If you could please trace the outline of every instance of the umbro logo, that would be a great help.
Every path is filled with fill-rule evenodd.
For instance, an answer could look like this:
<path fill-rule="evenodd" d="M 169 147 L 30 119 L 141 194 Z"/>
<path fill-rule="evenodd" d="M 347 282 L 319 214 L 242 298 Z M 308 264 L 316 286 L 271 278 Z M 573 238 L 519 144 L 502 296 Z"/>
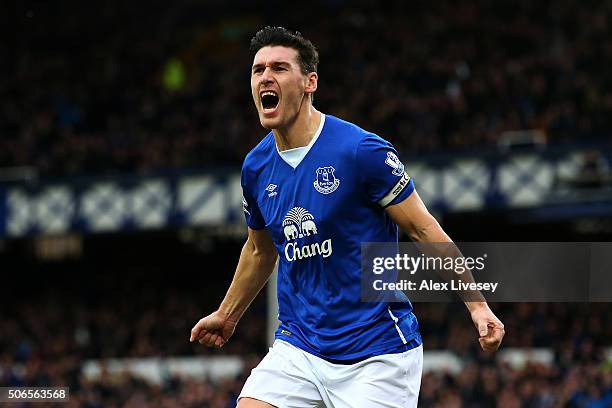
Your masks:
<path fill-rule="evenodd" d="M 278 186 L 275 184 L 272 183 L 268 185 L 265 190 L 268 191 L 268 197 L 272 197 L 278 194 L 278 192 L 274 190 L 276 190 Z"/>

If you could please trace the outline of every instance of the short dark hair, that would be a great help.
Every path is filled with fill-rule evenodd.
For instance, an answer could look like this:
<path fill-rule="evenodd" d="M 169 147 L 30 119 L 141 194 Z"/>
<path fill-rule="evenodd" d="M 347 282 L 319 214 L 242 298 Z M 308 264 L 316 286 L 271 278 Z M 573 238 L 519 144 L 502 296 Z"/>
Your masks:
<path fill-rule="evenodd" d="M 251 40 L 250 47 L 251 58 L 254 58 L 255 54 L 262 48 L 268 46 L 283 46 L 295 49 L 298 53 L 298 62 L 303 74 L 307 74 L 311 72 L 317 72 L 317 66 L 319 62 L 318 51 L 311 41 L 303 37 L 301 33 L 297 31 L 290 31 L 283 27 L 277 27 L 268 26 L 258 31 Z"/>

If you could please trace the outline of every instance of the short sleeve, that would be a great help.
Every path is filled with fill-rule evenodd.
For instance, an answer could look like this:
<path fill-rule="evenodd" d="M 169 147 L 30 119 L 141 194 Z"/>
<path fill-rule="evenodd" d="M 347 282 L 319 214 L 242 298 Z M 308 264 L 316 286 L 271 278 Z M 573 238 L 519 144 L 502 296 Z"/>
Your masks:
<path fill-rule="evenodd" d="M 358 170 L 367 195 L 371 202 L 379 205 L 384 208 L 390 205 L 399 203 L 408 197 L 415 189 L 414 184 L 410 177 L 405 170 L 403 164 L 400 160 L 396 151 L 391 143 L 375 135 L 368 135 L 361 140 L 356 151 Z"/>
<path fill-rule="evenodd" d="M 265 222 L 255 199 L 250 192 L 250 188 L 252 188 L 252 182 L 250 182 L 246 169 L 243 168 L 241 175 L 241 183 L 243 194 L 242 202 L 246 223 L 251 229 L 258 230 L 265 228 Z"/>

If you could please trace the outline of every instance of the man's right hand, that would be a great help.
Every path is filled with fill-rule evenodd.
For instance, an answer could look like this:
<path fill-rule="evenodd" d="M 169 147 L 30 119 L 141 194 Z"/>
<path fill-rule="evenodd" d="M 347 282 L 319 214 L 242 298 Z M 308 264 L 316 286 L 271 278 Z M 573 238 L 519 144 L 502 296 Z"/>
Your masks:
<path fill-rule="evenodd" d="M 191 331 L 190 342 L 196 341 L 207 346 L 220 348 L 227 342 L 234 332 L 237 322 L 233 321 L 225 314 L 219 311 L 217 311 L 199 320 Z"/>

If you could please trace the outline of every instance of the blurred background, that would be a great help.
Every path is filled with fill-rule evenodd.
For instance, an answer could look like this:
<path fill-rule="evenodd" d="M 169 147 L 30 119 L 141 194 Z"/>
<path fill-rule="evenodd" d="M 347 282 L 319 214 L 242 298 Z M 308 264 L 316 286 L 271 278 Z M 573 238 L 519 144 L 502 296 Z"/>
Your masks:
<path fill-rule="evenodd" d="M 249 371 L 267 351 L 270 311 L 266 292 L 260 295 L 244 317 L 231 341 L 219 352 L 188 343 L 190 329 L 197 320 L 217 307 L 231 280 L 246 231 L 241 212 L 239 172 L 243 157 L 263 136 L 250 95 L 248 43 L 253 34 L 266 24 L 298 29 L 318 46 L 321 60 L 315 106 L 324 112 L 349 120 L 390 140 L 398 149 L 422 197 L 455 241 L 612 241 L 612 40 L 612 3 L 592 1 L 524 1 L 422 2 L 314 1 L 306 3 L 232 1 L 116 2 L 15 2 L 0 14 L 0 277 L 0 386 L 70 386 L 69 404 L 35 404 L 41 407 L 231 407 Z M 479 351 L 475 331 L 463 304 L 415 304 L 427 351 L 419 407 L 612 407 L 612 303 L 507 303 L 491 305 L 507 327 L 502 352 L 493 356 Z"/>

